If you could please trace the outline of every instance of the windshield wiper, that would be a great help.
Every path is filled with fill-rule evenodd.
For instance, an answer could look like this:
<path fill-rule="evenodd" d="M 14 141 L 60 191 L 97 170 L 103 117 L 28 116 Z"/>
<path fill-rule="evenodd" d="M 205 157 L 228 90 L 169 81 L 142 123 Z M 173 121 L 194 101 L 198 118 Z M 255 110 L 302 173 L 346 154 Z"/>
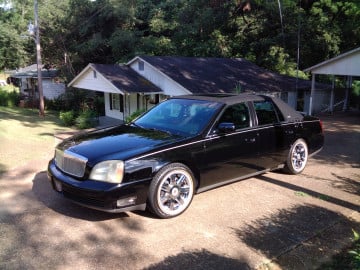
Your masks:
<path fill-rule="evenodd" d="M 143 127 L 139 125 L 134 122 L 131 122 L 130 125 L 140 128 L 144 128 Z"/>
<path fill-rule="evenodd" d="M 170 135 L 171 135 L 173 134 L 169 131 L 159 129 L 155 128 L 147 128 L 148 130 L 160 132 L 166 133 Z"/>

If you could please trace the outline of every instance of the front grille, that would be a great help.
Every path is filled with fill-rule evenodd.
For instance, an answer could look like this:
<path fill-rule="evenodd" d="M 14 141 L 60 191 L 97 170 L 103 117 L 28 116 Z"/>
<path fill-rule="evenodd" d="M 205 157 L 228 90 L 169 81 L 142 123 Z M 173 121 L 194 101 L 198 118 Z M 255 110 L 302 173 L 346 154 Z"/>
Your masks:
<path fill-rule="evenodd" d="M 87 164 L 88 159 L 82 156 L 67 150 L 63 151 L 58 149 L 56 149 L 55 154 L 55 163 L 58 168 L 64 172 L 74 176 L 77 177 L 83 177 L 85 172 L 86 162 Z"/>

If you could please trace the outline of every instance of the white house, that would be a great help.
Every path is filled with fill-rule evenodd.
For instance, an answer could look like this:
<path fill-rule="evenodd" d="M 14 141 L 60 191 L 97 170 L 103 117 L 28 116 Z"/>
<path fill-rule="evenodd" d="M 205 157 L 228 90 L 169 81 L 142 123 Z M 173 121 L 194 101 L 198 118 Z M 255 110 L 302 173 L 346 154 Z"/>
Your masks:
<path fill-rule="evenodd" d="M 282 75 L 264 69 L 247 60 L 239 58 L 209 58 L 166 56 L 137 56 L 125 65 L 108 65 L 90 64 L 86 67 L 70 82 L 69 86 L 95 91 L 103 92 L 105 97 L 106 116 L 123 119 L 140 109 L 147 109 L 167 97 L 189 94 L 224 93 L 251 92 L 279 96 L 295 108 L 298 104 L 298 96 L 304 96 L 305 90 L 310 93 L 311 85 L 310 81 Z M 317 84 L 318 87 L 323 85 Z"/>
<path fill-rule="evenodd" d="M 104 93 L 105 107 L 105 112 L 106 116 L 118 119 L 125 120 L 125 118 L 138 110 L 147 109 L 151 106 L 159 101 L 159 94 L 163 94 L 163 91 L 134 71 L 129 67 L 125 65 L 88 64 L 68 85 L 72 87 L 102 92 Z"/>

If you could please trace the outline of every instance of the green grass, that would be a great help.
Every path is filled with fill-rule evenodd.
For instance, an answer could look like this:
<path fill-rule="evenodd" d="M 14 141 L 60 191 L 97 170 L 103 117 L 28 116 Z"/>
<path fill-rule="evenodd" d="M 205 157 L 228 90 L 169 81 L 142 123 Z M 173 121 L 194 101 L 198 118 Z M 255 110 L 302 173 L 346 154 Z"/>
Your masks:
<path fill-rule="evenodd" d="M 13 107 L 12 108 L 0 106 L 0 175 L 8 170 L 24 164 L 30 160 L 43 158 L 49 156 L 49 151 L 52 152 L 54 148 L 55 144 L 54 134 L 61 132 L 71 131 L 71 129 L 62 126 L 56 113 L 47 112 L 46 116 L 44 118 L 40 117 L 37 109 L 29 109 Z"/>
<path fill-rule="evenodd" d="M 6 86 L 1 86 L 0 89 L 0 91 L 11 92 L 16 91 L 14 92 L 19 92 L 19 88 L 12 85 L 4 85 Z"/>

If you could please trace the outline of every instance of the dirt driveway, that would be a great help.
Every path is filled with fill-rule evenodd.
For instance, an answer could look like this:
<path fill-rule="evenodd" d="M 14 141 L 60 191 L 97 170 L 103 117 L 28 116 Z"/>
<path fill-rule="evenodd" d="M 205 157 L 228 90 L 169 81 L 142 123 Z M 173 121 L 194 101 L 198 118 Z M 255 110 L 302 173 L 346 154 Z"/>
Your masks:
<path fill-rule="evenodd" d="M 83 208 L 57 196 L 51 189 L 46 174 L 46 165 L 54 149 L 49 149 L 49 156 L 29 163 L 5 174 L 0 181 L 0 269 L 224 269 L 314 269 L 330 256 L 351 242 L 352 228 L 360 230 L 360 115 L 338 115 L 323 117 L 326 134 L 326 144 L 322 152 L 311 160 L 302 175 L 292 176 L 274 172 L 209 191 L 195 196 L 191 206 L 182 216 L 168 220 L 160 220 L 145 212 L 109 214 Z"/>

